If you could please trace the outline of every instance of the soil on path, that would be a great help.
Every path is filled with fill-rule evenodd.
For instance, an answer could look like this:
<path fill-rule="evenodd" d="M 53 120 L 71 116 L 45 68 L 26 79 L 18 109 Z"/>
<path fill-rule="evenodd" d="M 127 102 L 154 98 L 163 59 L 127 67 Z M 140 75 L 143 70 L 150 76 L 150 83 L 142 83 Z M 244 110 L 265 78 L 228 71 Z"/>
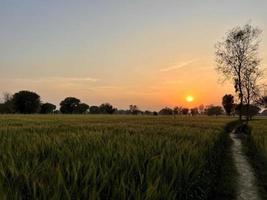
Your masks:
<path fill-rule="evenodd" d="M 231 133 L 231 137 L 233 141 L 232 150 L 234 161 L 239 175 L 238 179 L 237 200 L 260 200 L 259 194 L 258 191 L 256 184 L 255 176 L 252 168 L 247 159 L 247 158 L 242 151 L 242 144 L 240 138 L 238 138 L 235 134 Z"/>

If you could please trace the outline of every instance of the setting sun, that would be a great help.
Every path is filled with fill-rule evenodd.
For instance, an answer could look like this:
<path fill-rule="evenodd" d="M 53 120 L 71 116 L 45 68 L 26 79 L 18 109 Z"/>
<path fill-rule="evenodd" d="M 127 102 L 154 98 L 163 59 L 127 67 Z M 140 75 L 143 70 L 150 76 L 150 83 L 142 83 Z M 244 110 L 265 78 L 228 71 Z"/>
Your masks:
<path fill-rule="evenodd" d="M 186 97 L 186 101 L 189 102 L 193 102 L 194 101 L 194 97 L 190 95 Z"/>

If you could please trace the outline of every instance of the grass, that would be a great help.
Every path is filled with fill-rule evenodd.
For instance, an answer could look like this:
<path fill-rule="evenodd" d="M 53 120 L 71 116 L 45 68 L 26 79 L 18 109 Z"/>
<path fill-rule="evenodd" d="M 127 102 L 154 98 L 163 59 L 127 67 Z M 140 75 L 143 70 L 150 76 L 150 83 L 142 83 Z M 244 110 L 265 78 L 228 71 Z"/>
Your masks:
<path fill-rule="evenodd" d="M 249 160 L 254 169 L 255 173 L 257 177 L 257 181 L 260 191 L 260 193 L 263 199 L 267 199 L 267 119 L 265 118 L 259 118 L 250 122 L 250 126 L 252 130 L 251 134 L 248 138 L 248 140 L 244 141 L 244 150 L 249 158 Z"/>
<path fill-rule="evenodd" d="M 232 148 L 233 142 L 229 136 L 229 133 L 240 123 L 237 121 L 232 121 L 228 123 L 227 123 L 225 127 L 226 134 L 225 135 L 225 141 L 223 149 L 223 155 L 221 159 L 220 167 L 217 174 L 217 181 L 213 184 L 216 184 L 213 198 L 209 198 L 211 199 L 218 200 L 234 200 L 236 199 L 237 191 L 237 180 L 238 174 L 236 166 L 234 162 L 234 160 L 231 148 Z"/>
<path fill-rule="evenodd" d="M 231 161 L 229 137 L 224 129 L 225 124 L 229 122 L 229 118 L 195 117 L 187 117 L 123 116 L 87 116 L 60 115 L 52 116 L 30 115 L 1 115 L 0 120 L 0 199 L 184 199 L 218 199 L 223 196 L 232 199 L 234 191 L 232 178 L 223 178 L 227 174 L 232 176 L 234 172 Z"/>

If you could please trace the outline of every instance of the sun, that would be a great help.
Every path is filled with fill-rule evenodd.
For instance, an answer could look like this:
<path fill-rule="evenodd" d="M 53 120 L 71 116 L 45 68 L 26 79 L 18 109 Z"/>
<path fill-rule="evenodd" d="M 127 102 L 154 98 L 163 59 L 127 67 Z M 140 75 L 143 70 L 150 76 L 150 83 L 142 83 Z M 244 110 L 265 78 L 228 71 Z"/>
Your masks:
<path fill-rule="evenodd" d="M 193 102 L 194 101 L 194 97 L 190 95 L 189 94 L 186 98 L 186 101 L 189 102 Z"/>

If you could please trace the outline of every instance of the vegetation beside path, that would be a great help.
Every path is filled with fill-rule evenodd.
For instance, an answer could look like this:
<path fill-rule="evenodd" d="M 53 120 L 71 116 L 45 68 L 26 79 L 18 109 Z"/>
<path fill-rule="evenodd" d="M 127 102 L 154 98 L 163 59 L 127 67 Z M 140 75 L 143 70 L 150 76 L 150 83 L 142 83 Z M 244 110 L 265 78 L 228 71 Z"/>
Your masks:
<path fill-rule="evenodd" d="M 257 183 L 259 187 L 262 199 L 267 199 L 267 119 L 261 118 L 263 119 L 257 118 L 259 119 L 252 120 L 250 123 L 250 127 L 251 131 L 249 136 L 248 136 L 247 140 L 243 140 L 243 145 L 244 151 L 248 157 L 251 164 L 254 169 L 257 180 Z"/>
<path fill-rule="evenodd" d="M 214 195 L 213 197 L 209 199 L 223 200 L 227 199 L 228 200 L 234 200 L 236 199 L 237 191 L 237 176 L 238 176 L 236 167 L 235 166 L 233 156 L 231 149 L 233 143 L 230 137 L 229 138 L 229 134 L 233 129 L 236 125 L 236 122 L 230 122 L 225 126 L 224 143 L 221 160 L 221 163 L 218 163 L 220 166 L 217 177 L 215 191 L 214 190 Z"/>

